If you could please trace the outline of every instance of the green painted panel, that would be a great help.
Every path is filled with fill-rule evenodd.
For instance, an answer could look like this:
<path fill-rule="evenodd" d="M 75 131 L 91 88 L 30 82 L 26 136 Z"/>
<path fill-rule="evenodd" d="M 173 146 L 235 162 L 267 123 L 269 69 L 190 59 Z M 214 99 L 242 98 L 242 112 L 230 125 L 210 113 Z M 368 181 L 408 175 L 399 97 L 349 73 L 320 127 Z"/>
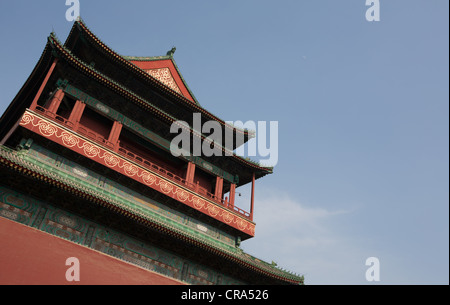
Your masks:
<path fill-rule="evenodd" d="M 82 184 L 87 187 L 93 188 L 104 195 L 118 200 L 124 204 L 147 215 L 158 218 L 159 220 L 193 234 L 206 238 L 220 247 L 226 247 L 233 250 L 235 246 L 235 237 L 223 231 L 168 207 L 167 206 L 147 197 L 97 173 L 44 148 L 33 142 L 27 150 L 23 151 L 23 158 L 31 162 L 59 175 Z"/>

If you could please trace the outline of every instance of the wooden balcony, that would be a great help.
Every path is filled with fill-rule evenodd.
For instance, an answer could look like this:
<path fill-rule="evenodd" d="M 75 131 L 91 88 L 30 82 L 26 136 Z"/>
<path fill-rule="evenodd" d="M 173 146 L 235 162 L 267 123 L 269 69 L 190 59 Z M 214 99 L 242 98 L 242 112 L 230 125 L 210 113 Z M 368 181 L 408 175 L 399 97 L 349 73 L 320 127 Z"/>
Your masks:
<path fill-rule="evenodd" d="M 248 212 L 232 204 L 226 199 L 220 198 L 209 192 L 204 188 L 200 186 L 198 182 L 194 183 L 189 182 L 185 179 L 176 175 L 160 165 L 158 165 L 128 150 L 118 141 L 116 144 L 109 141 L 103 136 L 88 128 L 79 124 L 75 124 L 67 119 L 49 111 L 48 109 L 40 106 L 36 106 L 36 112 L 56 122 L 89 139 L 107 148 L 116 152 L 130 161 L 179 185 L 186 188 L 207 199 L 214 202 L 219 205 L 238 214 L 242 217 L 252 220 L 252 215 Z"/>

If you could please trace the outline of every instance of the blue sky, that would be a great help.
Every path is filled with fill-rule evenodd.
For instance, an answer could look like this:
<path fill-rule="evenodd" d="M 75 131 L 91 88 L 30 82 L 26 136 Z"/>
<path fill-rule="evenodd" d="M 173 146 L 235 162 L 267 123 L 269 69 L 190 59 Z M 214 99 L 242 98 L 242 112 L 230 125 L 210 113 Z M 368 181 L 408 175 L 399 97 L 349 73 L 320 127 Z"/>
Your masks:
<path fill-rule="evenodd" d="M 449 2 L 445 0 L 381 0 L 380 22 L 367 22 L 365 0 L 339 1 L 326 0 L 266 1 L 262 0 L 196 1 L 91 1 L 81 0 L 81 16 L 88 26 L 103 42 L 122 55 L 141 56 L 163 55 L 176 45 L 175 60 L 189 86 L 203 107 L 225 120 L 279 121 L 279 160 L 273 175 L 257 181 L 255 209 L 257 228 L 256 237 L 241 244 L 246 251 L 268 261 L 274 260 L 283 268 L 305 275 L 307 284 L 365 284 L 366 258 L 374 256 L 380 259 L 381 284 L 449 284 L 449 278 L 449 40 Z M 4 111 L 33 69 L 52 29 L 63 42 L 73 24 L 65 20 L 66 0 L 27 1 L 0 1 L 0 72 L 0 113 Z M 244 188 L 240 199 L 243 207 L 248 207 L 248 189 Z"/>

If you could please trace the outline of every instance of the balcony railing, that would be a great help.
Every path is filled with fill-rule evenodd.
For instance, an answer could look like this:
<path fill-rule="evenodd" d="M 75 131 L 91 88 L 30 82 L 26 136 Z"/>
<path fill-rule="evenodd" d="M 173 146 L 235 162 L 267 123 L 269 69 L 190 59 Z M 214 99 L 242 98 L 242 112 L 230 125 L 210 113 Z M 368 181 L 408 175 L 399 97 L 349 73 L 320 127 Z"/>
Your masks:
<path fill-rule="evenodd" d="M 114 149 L 114 144 L 106 139 L 101 135 L 84 126 L 80 125 L 76 126 L 74 123 L 63 117 L 49 111 L 45 108 L 40 106 L 36 106 L 36 111 L 48 118 L 52 119 L 57 122 L 88 138 L 102 145 L 104 145 L 111 149 Z"/>
<path fill-rule="evenodd" d="M 74 125 L 74 124 L 65 118 L 49 111 L 45 108 L 40 106 L 36 106 L 36 111 L 45 116 L 56 121 L 61 124 L 62 124 L 71 129 L 73 129 Z"/>
<path fill-rule="evenodd" d="M 246 211 L 215 195 L 209 192 L 204 188 L 200 186 L 198 182 L 194 183 L 188 181 L 183 178 L 178 176 L 161 166 L 149 161 L 125 148 L 120 142 L 116 143 L 112 143 L 99 134 L 84 126 L 78 125 L 71 122 L 65 118 L 54 113 L 49 112 L 46 108 L 37 105 L 36 111 L 46 117 L 51 119 L 88 138 L 117 152 L 124 157 L 138 164 L 143 167 L 164 177 L 167 179 L 185 187 L 228 209 L 238 213 L 242 216 L 251 219 L 251 215 Z"/>
<path fill-rule="evenodd" d="M 138 164 L 155 172 L 168 179 L 186 187 L 190 189 L 196 193 L 202 195 L 215 202 L 220 204 L 228 209 L 233 210 L 238 213 L 245 217 L 249 218 L 251 214 L 229 203 L 228 201 L 216 196 L 208 191 L 197 183 L 192 183 L 174 174 L 163 167 L 157 165 L 126 149 L 123 145 L 119 143 L 119 147 L 118 152 L 123 156 L 133 161 Z"/>

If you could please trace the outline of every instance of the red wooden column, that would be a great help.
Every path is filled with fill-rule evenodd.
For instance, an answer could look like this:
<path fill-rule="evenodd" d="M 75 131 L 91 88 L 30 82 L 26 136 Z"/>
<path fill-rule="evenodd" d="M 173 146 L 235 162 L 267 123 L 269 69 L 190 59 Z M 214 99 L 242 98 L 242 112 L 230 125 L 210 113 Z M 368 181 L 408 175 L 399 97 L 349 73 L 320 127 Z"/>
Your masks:
<path fill-rule="evenodd" d="M 193 183 L 194 181 L 195 173 L 195 169 L 196 167 L 194 163 L 189 161 L 186 175 L 186 179 L 185 180 L 189 183 Z"/>
<path fill-rule="evenodd" d="M 254 202 L 255 186 L 255 173 L 253 173 L 252 182 L 251 200 L 251 208 L 250 215 L 252 222 L 253 220 L 254 206 Z"/>
<path fill-rule="evenodd" d="M 230 187 L 230 203 L 233 207 L 235 203 L 236 184 L 232 183 Z"/>
<path fill-rule="evenodd" d="M 51 113 L 56 114 L 59 107 L 65 94 L 64 95 L 64 91 L 61 89 L 59 89 L 54 95 L 49 105 L 48 110 Z"/>
<path fill-rule="evenodd" d="M 222 199 L 223 185 L 223 178 L 219 177 L 216 178 L 215 196 L 217 200 L 221 200 Z"/>
<path fill-rule="evenodd" d="M 30 108 L 31 110 L 35 110 L 37 105 L 37 103 L 53 71 L 56 66 L 58 59 L 55 59 L 52 64 L 45 78 L 34 99 L 31 104 Z"/>
<path fill-rule="evenodd" d="M 79 126 L 79 123 L 80 121 L 86 105 L 82 102 L 78 100 L 77 100 L 73 109 L 70 115 L 69 120 L 69 121 L 72 125 L 73 130 L 77 130 Z"/>
<path fill-rule="evenodd" d="M 114 121 L 114 123 L 109 136 L 107 145 L 112 145 L 111 149 L 112 148 L 117 152 L 119 147 L 118 146 L 120 134 L 123 126 L 122 123 L 118 122 L 119 121 Z"/>
<path fill-rule="evenodd" d="M 195 163 L 192 163 L 191 166 L 191 171 L 189 180 L 193 183 L 194 183 L 195 175 L 196 166 Z"/>
<path fill-rule="evenodd" d="M 191 162 L 188 162 L 187 167 L 186 174 L 185 178 L 186 182 L 190 182 L 189 181 L 191 166 Z"/>

